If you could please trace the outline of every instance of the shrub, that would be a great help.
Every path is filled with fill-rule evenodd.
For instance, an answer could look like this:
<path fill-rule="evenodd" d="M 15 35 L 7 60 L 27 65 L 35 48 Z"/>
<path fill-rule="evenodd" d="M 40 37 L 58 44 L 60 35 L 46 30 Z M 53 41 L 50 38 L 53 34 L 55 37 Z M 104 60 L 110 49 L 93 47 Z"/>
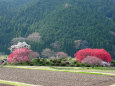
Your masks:
<path fill-rule="evenodd" d="M 59 65 L 63 66 L 66 66 L 66 63 L 62 63 Z"/>
<path fill-rule="evenodd" d="M 115 67 L 115 61 L 113 59 L 111 63 L 112 65 L 113 66 Z"/>
<path fill-rule="evenodd" d="M 30 65 L 29 62 L 22 62 L 21 65 L 29 66 Z"/>
<path fill-rule="evenodd" d="M 34 63 L 38 63 L 38 59 L 36 57 L 34 60 L 33 58 L 31 62 Z"/>
<path fill-rule="evenodd" d="M 106 62 L 111 62 L 112 60 L 111 61 L 111 56 L 106 50 L 102 49 L 93 49 L 87 48 L 85 49 L 79 50 L 78 52 L 74 54 L 74 55 L 77 60 L 77 61 L 81 62 L 82 60 L 88 56 L 94 56 Z"/>
<path fill-rule="evenodd" d="M 39 59 L 41 58 L 37 59 L 39 58 L 34 58 L 33 60 L 32 58 L 31 64 L 35 66 L 41 66 L 41 61 Z"/>

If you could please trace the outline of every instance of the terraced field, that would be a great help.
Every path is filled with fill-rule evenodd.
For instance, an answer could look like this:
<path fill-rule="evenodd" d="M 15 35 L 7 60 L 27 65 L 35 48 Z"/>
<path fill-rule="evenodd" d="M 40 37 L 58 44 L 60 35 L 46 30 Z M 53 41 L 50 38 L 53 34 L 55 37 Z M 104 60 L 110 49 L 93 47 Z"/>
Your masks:
<path fill-rule="evenodd" d="M 0 80 L 14 81 L 18 82 L 31 84 L 45 86 L 107 86 L 111 85 L 115 83 L 115 76 L 104 75 L 90 74 L 77 73 L 67 72 L 53 71 L 43 70 L 27 69 L 19 68 L 21 69 L 17 68 L 9 68 L 1 67 L 0 70 Z M 2 86 L 1 84 L 0 86 Z"/>

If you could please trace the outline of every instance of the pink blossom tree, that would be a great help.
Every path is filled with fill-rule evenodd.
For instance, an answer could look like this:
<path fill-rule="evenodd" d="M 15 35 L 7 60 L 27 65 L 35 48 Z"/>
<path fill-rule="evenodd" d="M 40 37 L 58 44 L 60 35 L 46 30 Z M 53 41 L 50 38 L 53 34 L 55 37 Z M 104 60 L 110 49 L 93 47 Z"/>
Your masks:
<path fill-rule="evenodd" d="M 101 59 L 94 56 L 88 56 L 82 60 L 81 63 L 86 64 L 87 64 L 95 66 L 102 66 L 102 60 Z"/>
<path fill-rule="evenodd" d="M 68 56 L 67 53 L 61 52 L 57 52 L 56 57 L 58 59 L 62 59 Z"/>
<path fill-rule="evenodd" d="M 55 52 L 52 50 L 48 48 L 45 49 L 41 52 L 43 53 L 41 53 L 43 57 L 51 57 L 55 55 Z"/>
<path fill-rule="evenodd" d="M 34 52 L 32 51 L 30 52 L 29 52 L 28 56 L 31 61 L 33 58 L 38 58 L 39 57 L 39 53 L 38 52 Z"/>
<path fill-rule="evenodd" d="M 18 48 L 20 49 L 15 49 L 9 56 L 7 59 L 8 63 L 19 63 L 29 61 L 31 60 L 29 58 L 28 55 L 31 51 L 31 50 L 24 48 Z"/>
<path fill-rule="evenodd" d="M 61 45 L 60 41 L 56 41 L 50 45 L 53 46 L 51 47 L 58 49 L 62 48 L 61 47 Z"/>
<path fill-rule="evenodd" d="M 28 35 L 27 40 L 29 41 L 40 42 L 41 41 L 41 37 L 39 33 L 38 32 L 34 32 L 34 33 Z"/>

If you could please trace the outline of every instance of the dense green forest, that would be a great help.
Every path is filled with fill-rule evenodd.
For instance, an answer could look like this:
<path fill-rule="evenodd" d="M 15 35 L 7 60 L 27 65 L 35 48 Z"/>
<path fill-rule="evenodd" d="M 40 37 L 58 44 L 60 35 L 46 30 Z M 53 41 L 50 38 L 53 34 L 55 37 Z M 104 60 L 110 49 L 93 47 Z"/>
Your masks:
<path fill-rule="evenodd" d="M 0 52 L 5 52 L 6 54 L 10 53 L 8 49 L 8 47 L 10 47 L 12 39 L 18 37 L 26 37 L 34 32 L 39 32 L 39 33 L 41 37 L 41 41 L 37 42 L 33 41 L 30 41 L 27 43 L 31 44 L 32 48 L 34 51 L 38 51 L 40 53 L 43 49 L 48 48 L 49 48 L 57 52 L 58 51 L 63 51 L 67 53 L 72 56 L 73 56 L 74 53 L 80 49 L 87 48 L 103 48 L 107 50 L 112 56 L 113 59 L 115 56 L 115 40 L 114 42 L 115 36 L 115 10 L 114 12 L 115 6 L 115 0 L 0 0 Z M 60 48 L 56 48 L 52 47 L 52 43 L 56 43 L 57 41 L 60 45 Z M 80 42 L 80 44 L 76 49 L 76 47 Z"/>

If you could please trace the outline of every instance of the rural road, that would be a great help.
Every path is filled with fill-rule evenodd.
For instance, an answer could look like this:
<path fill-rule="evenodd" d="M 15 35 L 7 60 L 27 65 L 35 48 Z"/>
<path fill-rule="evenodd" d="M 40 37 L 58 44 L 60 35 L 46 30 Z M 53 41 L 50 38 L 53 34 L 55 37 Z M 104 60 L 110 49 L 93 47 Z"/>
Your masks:
<path fill-rule="evenodd" d="M 0 80 L 16 81 L 19 82 L 31 84 L 37 85 L 48 86 L 107 86 L 111 85 L 115 83 L 115 76 L 109 76 L 101 75 L 85 74 L 76 73 L 64 72 L 51 71 L 35 70 L 25 69 L 9 68 L 0 68 Z M 0 86 L 2 86 L 1 84 Z"/>

